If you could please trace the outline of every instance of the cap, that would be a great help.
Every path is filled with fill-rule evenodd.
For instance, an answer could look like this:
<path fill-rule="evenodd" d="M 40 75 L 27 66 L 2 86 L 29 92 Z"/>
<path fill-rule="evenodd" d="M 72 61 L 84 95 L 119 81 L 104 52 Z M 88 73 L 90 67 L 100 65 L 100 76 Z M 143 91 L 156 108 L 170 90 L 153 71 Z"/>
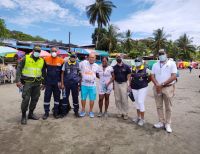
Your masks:
<path fill-rule="evenodd" d="M 161 49 L 157 52 L 161 53 L 159 52 L 164 53 L 162 52 L 166 53 L 166 50 L 165 49 Z"/>
<path fill-rule="evenodd" d="M 71 53 L 70 57 L 72 58 L 76 58 L 76 54 L 75 53 Z"/>
<path fill-rule="evenodd" d="M 135 63 L 137 61 L 138 62 L 142 62 L 142 58 L 141 57 L 137 57 L 136 59 L 135 57 Z"/>
<path fill-rule="evenodd" d="M 32 49 L 35 51 L 36 51 L 40 52 L 41 50 L 42 49 L 38 46 L 36 46 Z"/>

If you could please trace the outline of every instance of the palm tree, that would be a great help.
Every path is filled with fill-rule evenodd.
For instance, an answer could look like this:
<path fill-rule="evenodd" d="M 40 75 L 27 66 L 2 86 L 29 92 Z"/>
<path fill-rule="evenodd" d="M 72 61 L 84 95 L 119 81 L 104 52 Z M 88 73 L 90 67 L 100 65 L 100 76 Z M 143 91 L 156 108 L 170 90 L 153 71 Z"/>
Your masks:
<path fill-rule="evenodd" d="M 124 35 L 123 38 L 125 39 L 122 41 L 124 48 L 124 50 L 129 53 L 130 53 L 131 49 L 132 51 L 133 45 L 133 41 L 131 37 L 132 37 L 132 33 L 131 30 L 127 30 Z"/>
<path fill-rule="evenodd" d="M 167 43 L 167 37 L 170 35 L 166 35 L 163 28 L 162 29 L 158 29 L 153 32 L 153 36 L 155 37 L 152 38 L 153 42 L 152 47 L 154 50 L 154 56 L 156 56 L 159 50 L 166 47 Z"/>
<path fill-rule="evenodd" d="M 107 26 L 110 20 L 110 17 L 112 12 L 112 8 L 115 8 L 116 7 L 111 1 L 107 0 L 96 0 L 96 2 L 95 3 L 90 5 L 86 7 L 87 16 L 89 19 L 89 23 L 93 25 L 94 26 L 96 22 L 98 26 L 98 29 L 100 29 L 104 26 Z M 99 39 L 98 34 L 97 36 L 96 47 L 97 47 Z"/>
<path fill-rule="evenodd" d="M 107 32 L 108 33 L 103 34 L 103 37 L 100 41 L 100 45 L 101 43 L 105 44 L 104 43 L 108 44 L 109 53 L 111 53 L 112 49 L 115 49 L 117 44 L 117 39 L 119 35 L 117 31 L 119 30 L 116 26 L 112 25 L 109 25 Z"/>
<path fill-rule="evenodd" d="M 187 60 L 191 59 L 191 53 L 195 53 L 195 49 L 196 50 L 194 46 L 193 44 L 192 46 L 192 37 L 191 39 L 188 35 L 187 37 L 187 34 L 183 34 L 183 35 L 179 37 L 180 38 L 176 40 L 176 43 L 177 45 L 180 49 L 181 53 L 180 54 L 182 55 L 180 55 L 183 59 L 187 59 Z"/>

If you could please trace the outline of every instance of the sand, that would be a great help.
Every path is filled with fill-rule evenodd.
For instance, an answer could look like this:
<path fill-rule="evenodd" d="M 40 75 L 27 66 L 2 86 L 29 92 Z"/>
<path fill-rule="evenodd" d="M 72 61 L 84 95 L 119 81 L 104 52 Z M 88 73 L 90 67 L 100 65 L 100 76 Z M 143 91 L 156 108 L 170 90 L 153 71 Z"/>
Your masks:
<path fill-rule="evenodd" d="M 62 119 L 54 119 L 51 114 L 47 121 L 41 119 L 37 121 L 28 120 L 28 124 L 23 127 L 20 123 L 21 114 L 20 111 L 21 97 L 17 89 L 14 84 L 0 85 L 0 154 L 10 154 L 14 153 L 19 154 L 23 153 L 28 154 L 45 154 L 49 153 L 56 154 L 86 154 L 99 154 L 103 153 L 116 154 L 167 154 L 198 154 L 200 150 L 200 80 L 198 77 L 200 70 L 194 70 L 190 75 L 188 70 L 181 70 L 179 80 L 176 86 L 176 95 L 174 99 L 172 116 L 173 114 L 172 123 L 173 133 L 169 134 L 164 129 L 158 130 L 152 127 L 154 123 L 158 121 L 152 90 L 152 82 L 149 86 L 148 93 L 146 100 L 146 123 L 144 127 L 140 127 L 132 122 L 131 119 L 136 115 L 134 103 L 129 100 L 129 106 L 130 110 L 129 116 L 130 118 L 126 121 L 122 119 L 116 118 L 116 109 L 114 99 L 114 94 L 111 94 L 109 110 L 110 116 L 107 118 L 100 118 L 96 117 L 92 119 L 88 117 L 76 119 L 71 111 L 68 116 Z M 43 113 L 43 91 L 35 111 L 38 116 L 42 117 Z M 98 112 L 98 103 L 96 100 L 94 110 L 97 115 Z M 51 102 L 51 107 L 53 106 L 53 102 Z"/>

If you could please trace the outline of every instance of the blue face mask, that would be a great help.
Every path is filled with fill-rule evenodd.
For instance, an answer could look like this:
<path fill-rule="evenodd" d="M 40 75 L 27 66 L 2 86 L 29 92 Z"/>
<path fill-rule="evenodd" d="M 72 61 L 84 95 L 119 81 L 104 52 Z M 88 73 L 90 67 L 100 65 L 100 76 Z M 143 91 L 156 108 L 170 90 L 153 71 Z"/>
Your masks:
<path fill-rule="evenodd" d="M 35 52 L 33 53 L 34 57 L 38 58 L 40 54 L 39 52 Z"/>
<path fill-rule="evenodd" d="M 159 58 L 160 61 L 163 62 L 167 60 L 167 58 L 166 54 L 164 55 L 160 55 Z"/>
<path fill-rule="evenodd" d="M 142 65 L 142 63 L 140 62 L 135 62 L 135 66 L 138 67 Z"/>

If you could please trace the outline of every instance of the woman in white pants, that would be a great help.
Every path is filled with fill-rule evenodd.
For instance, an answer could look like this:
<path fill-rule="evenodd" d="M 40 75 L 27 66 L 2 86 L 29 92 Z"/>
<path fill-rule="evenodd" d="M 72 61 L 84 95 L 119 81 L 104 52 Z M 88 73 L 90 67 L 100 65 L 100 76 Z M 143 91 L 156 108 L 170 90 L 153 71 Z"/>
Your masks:
<path fill-rule="evenodd" d="M 150 80 L 150 71 L 143 65 L 142 58 L 136 58 L 135 61 L 135 66 L 133 67 L 130 79 L 129 78 L 130 87 L 132 90 L 135 100 L 136 107 L 137 111 L 137 117 L 133 119 L 134 122 L 141 126 L 143 126 L 145 122 L 144 120 L 145 106 L 144 104 L 147 93 L 148 84 Z"/>

